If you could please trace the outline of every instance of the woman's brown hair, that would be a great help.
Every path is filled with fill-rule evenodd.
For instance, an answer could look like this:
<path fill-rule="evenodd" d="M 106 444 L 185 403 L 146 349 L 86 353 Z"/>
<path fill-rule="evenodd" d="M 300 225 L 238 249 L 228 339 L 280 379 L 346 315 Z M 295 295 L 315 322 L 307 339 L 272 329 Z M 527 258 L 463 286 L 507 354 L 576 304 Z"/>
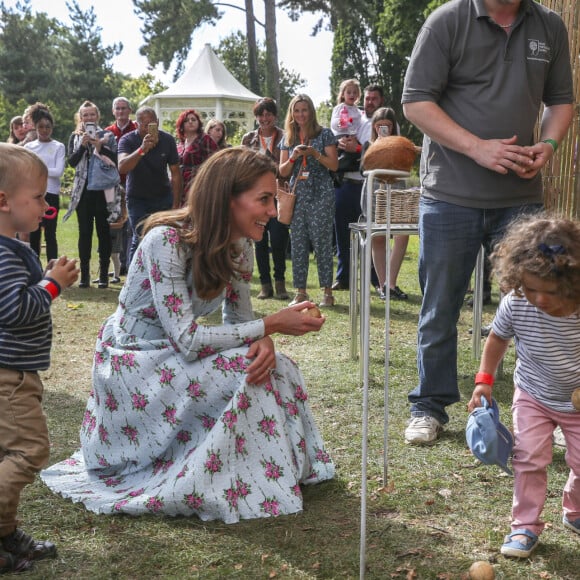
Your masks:
<path fill-rule="evenodd" d="M 216 152 L 203 163 L 190 187 L 185 207 L 154 214 L 145 221 L 143 235 L 153 228 L 159 226 L 171 226 L 177 230 L 181 243 L 190 247 L 192 254 L 193 279 L 198 296 L 203 299 L 210 299 L 218 296 L 237 270 L 234 261 L 238 253 L 235 242 L 231 240 L 231 221 L 230 216 L 232 199 L 251 189 L 259 178 L 268 173 L 276 174 L 276 165 L 266 156 L 246 147 L 232 147 Z"/>

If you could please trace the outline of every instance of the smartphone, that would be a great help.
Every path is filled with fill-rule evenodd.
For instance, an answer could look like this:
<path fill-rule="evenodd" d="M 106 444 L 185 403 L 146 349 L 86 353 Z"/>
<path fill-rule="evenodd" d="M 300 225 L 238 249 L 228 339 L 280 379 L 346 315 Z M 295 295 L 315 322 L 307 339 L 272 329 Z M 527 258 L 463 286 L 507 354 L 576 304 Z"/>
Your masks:
<path fill-rule="evenodd" d="M 96 124 L 92 122 L 85 122 L 84 125 L 85 131 L 92 139 L 96 138 Z"/>
<path fill-rule="evenodd" d="M 297 150 L 303 151 L 307 149 L 309 147 L 306 145 L 301 144 L 296 147 Z"/>
<path fill-rule="evenodd" d="M 153 137 L 158 140 L 158 124 L 156 123 L 149 123 L 148 126 L 148 133 Z"/>
<path fill-rule="evenodd" d="M 390 136 L 391 131 L 389 126 L 387 125 L 383 125 L 378 127 L 378 134 L 381 138 L 382 137 Z"/>

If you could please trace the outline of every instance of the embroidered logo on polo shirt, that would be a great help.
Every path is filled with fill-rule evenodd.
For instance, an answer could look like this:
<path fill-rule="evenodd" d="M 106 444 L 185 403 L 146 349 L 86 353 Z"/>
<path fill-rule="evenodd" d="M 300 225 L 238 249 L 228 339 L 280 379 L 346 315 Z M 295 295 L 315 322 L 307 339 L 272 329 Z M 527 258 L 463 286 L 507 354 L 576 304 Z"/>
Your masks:
<path fill-rule="evenodd" d="M 544 62 L 550 62 L 550 54 L 551 50 L 548 44 L 539 40 L 533 39 L 528 39 L 527 50 L 527 60 L 532 60 Z"/>

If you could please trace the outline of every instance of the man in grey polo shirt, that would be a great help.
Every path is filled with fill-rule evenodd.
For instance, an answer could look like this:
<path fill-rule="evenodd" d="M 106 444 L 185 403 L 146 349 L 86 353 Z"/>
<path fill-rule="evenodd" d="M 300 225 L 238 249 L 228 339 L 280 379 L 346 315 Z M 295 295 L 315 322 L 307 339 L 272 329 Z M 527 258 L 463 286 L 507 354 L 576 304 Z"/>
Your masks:
<path fill-rule="evenodd" d="M 406 443 L 431 444 L 449 418 L 444 408 L 460 400 L 457 382 L 457 323 L 462 304 L 481 243 L 491 247 L 511 220 L 520 213 L 539 210 L 543 200 L 540 170 L 551 158 L 571 123 L 573 112 L 573 91 L 567 32 L 560 17 L 531 0 L 451 0 L 432 13 L 419 32 L 407 72 L 402 99 L 405 116 L 424 133 L 420 173 L 422 189 L 419 223 L 420 235 L 419 275 L 423 297 L 418 330 L 418 363 L 419 385 L 409 394 L 411 420 L 405 432 Z M 545 105 L 538 137 L 533 134 L 541 103 Z"/>

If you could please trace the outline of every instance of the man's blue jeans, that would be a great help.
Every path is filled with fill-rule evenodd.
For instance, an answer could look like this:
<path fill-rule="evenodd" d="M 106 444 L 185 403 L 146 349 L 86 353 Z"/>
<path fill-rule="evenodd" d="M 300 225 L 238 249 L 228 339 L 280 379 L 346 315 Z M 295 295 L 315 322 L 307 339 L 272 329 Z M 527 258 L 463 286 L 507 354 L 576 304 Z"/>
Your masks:
<path fill-rule="evenodd" d="M 161 211 L 171 209 L 173 202 L 173 196 L 170 194 L 159 198 L 147 199 L 135 198 L 129 195 L 127 199 L 128 216 L 132 231 L 132 239 L 127 267 L 132 260 L 140 241 L 143 220 L 144 220 L 152 214 Z"/>
<path fill-rule="evenodd" d="M 420 202 L 419 223 L 420 240 L 419 263 L 419 279 L 423 297 L 419 320 L 417 362 L 419 378 L 419 384 L 409 395 L 412 417 L 431 416 L 444 424 L 449 420 L 445 407 L 460 400 L 457 379 L 457 324 L 464 299 L 481 245 L 491 248 L 501 237 L 507 225 L 518 215 L 542 210 L 541 204 L 497 209 L 480 209 L 463 207 L 422 197 Z"/>
<path fill-rule="evenodd" d="M 335 216 L 334 220 L 336 241 L 337 261 L 337 265 L 336 280 L 348 287 L 350 279 L 350 233 L 349 224 L 358 221 L 361 214 L 360 198 L 363 181 L 359 182 L 355 182 L 351 180 L 345 180 L 339 187 L 335 188 Z"/>

